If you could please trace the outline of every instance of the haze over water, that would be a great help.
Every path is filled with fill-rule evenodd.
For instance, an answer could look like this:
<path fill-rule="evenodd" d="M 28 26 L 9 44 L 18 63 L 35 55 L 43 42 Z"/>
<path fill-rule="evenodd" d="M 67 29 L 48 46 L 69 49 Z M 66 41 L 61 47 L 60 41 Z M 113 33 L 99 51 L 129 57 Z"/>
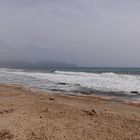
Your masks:
<path fill-rule="evenodd" d="M 0 60 L 6 61 L 9 60 L 17 61 L 18 60 L 22 60 L 30 62 L 51 61 L 57 61 L 75 64 L 79 66 L 98 67 L 140 67 L 140 54 L 139 56 L 140 48 L 140 43 L 139 39 L 140 33 L 140 17 L 139 19 L 140 11 L 140 0 L 68 0 L 0 0 L 0 16 L 1 20 L 0 25 Z"/>

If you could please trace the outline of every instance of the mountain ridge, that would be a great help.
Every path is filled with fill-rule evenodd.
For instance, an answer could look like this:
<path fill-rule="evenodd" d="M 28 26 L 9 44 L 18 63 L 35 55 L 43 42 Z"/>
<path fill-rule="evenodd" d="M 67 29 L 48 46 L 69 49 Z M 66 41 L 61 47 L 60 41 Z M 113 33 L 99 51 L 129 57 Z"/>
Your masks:
<path fill-rule="evenodd" d="M 77 67 L 77 65 L 75 64 L 67 63 L 63 62 L 49 61 L 32 62 L 22 61 L 0 61 L 0 68 L 10 68 L 25 69 L 38 69 L 53 68 L 60 68 L 64 67 L 68 68 L 73 67 Z"/>

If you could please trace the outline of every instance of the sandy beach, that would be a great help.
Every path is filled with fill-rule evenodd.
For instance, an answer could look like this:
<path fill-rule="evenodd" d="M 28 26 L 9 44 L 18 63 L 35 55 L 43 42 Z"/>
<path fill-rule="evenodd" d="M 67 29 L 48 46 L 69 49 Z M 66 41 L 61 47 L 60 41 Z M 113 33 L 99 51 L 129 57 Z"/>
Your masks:
<path fill-rule="evenodd" d="M 0 87 L 0 140 L 63 140 L 140 140 L 140 108 L 139 104 L 127 103 L 122 103 L 90 96 L 74 96 L 59 94 L 54 94 L 50 92 L 43 92 L 33 91 L 20 87 L 12 85 L 7 85 L 1 84 Z"/>

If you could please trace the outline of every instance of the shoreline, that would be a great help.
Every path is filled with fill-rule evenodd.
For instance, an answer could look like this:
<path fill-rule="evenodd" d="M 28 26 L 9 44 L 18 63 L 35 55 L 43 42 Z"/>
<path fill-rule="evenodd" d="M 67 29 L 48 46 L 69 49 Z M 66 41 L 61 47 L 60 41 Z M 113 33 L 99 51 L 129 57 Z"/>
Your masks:
<path fill-rule="evenodd" d="M 100 92 L 92 93 L 88 94 L 77 92 L 76 93 L 74 92 L 57 91 L 49 90 L 41 90 L 37 88 L 34 88 L 21 85 L 14 84 L 0 83 L 0 86 L 13 87 L 21 89 L 26 91 L 26 90 L 31 92 L 44 94 L 56 95 L 63 96 L 70 96 L 90 98 L 96 98 L 100 100 L 106 100 L 112 102 L 116 102 L 124 104 L 130 104 L 128 105 L 139 106 L 140 108 L 140 98 L 139 100 L 135 98 L 134 99 L 134 100 L 130 98 L 132 97 L 126 96 L 118 96 L 107 94 Z"/>
<path fill-rule="evenodd" d="M 139 135 L 140 127 L 140 105 L 134 102 L 119 102 L 111 98 L 102 97 L 102 98 L 96 96 L 90 95 L 77 95 L 79 96 L 72 95 L 62 94 L 62 92 L 53 92 L 47 91 L 43 92 L 28 88 L 9 84 L 0 84 L 0 139 L 29 140 L 33 139 L 34 140 L 40 139 L 42 140 L 51 139 L 66 140 L 91 139 L 99 140 L 106 139 L 112 140 L 125 139 L 131 139 L 136 140 L 140 139 L 140 133 Z"/>

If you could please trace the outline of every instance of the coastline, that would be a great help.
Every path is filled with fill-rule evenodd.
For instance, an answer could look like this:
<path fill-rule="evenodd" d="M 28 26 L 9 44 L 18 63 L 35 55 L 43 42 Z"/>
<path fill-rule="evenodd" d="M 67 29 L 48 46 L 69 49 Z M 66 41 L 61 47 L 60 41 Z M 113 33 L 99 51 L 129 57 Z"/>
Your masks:
<path fill-rule="evenodd" d="M 140 139 L 140 133 L 139 135 L 140 127 L 140 104 L 134 101 L 131 102 L 127 100 L 123 102 L 117 101 L 110 97 L 100 97 L 93 95 L 82 95 L 76 96 L 63 94 L 60 92 L 57 93 L 48 91 L 44 92 L 38 91 L 34 89 L 32 90 L 20 86 L 4 84 L 0 84 L 0 139 L 33 140 L 39 139 L 43 140 L 50 139 L 66 140 L 89 139 L 87 140 L 93 139 L 97 140 L 108 139 L 112 140 L 125 139 L 131 139 L 136 140 Z"/>

